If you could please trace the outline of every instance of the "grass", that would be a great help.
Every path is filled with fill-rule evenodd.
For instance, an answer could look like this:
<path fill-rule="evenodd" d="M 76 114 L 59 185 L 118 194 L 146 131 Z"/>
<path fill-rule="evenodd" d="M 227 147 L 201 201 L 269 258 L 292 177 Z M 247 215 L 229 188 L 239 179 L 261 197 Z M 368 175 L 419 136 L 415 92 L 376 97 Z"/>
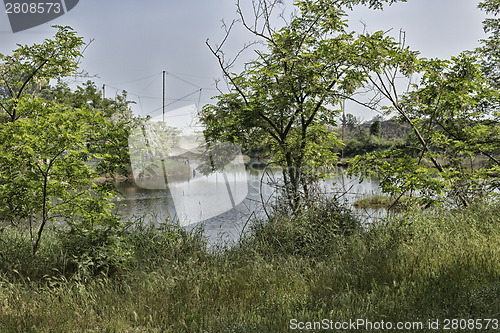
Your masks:
<path fill-rule="evenodd" d="M 207 251 L 199 233 L 189 233 L 173 228 L 158 230 L 148 227 L 130 229 L 126 236 L 132 255 L 125 266 L 112 276 L 79 274 L 79 270 L 67 264 L 69 260 L 55 230 L 47 237 L 37 257 L 30 257 L 29 239 L 17 230 L 3 229 L 0 242 L 0 332 L 290 332 L 290 319 L 302 321 L 365 319 L 376 321 L 420 321 L 427 323 L 427 319 L 462 318 L 500 318 L 500 204 L 479 203 L 468 209 L 459 211 L 431 210 L 406 212 L 395 218 L 386 220 L 367 231 L 356 227 L 347 210 L 327 205 L 315 212 L 294 216 L 277 216 L 269 223 L 256 223 L 251 234 L 234 247 L 213 252 Z"/>
<path fill-rule="evenodd" d="M 380 195 L 374 195 L 372 196 L 360 199 L 354 202 L 353 206 L 357 208 L 388 208 L 392 206 L 394 202 L 394 199 L 388 196 Z"/>
<path fill-rule="evenodd" d="M 369 208 L 374 209 L 386 209 L 390 208 L 398 210 L 408 209 L 414 207 L 423 208 L 430 205 L 429 202 L 421 198 L 415 197 L 410 197 L 404 196 L 399 198 L 383 195 L 379 194 L 363 198 L 362 198 L 354 202 L 353 207 L 363 209 Z"/>

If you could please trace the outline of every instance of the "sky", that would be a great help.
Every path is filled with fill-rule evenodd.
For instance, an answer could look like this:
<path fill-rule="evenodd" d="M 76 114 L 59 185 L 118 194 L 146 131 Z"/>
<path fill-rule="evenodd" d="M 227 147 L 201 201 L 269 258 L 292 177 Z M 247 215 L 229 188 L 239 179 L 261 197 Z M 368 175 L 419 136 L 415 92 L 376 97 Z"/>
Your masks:
<path fill-rule="evenodd" d="M 90 78 L 100 87 L 105 84 L 106 97 L 112 97 L 124 90 L 128 91 L 129 98 L 137 103 L 131 107 L 136 114 L 158 116 L 162 108 L 162 72 L 166 70 L 166 111 L 174 110 L 194 103 L 202 105 L 210 102 L 212 96 L 216 95 L 215 80 L 222 77 L 217 61 L 204 43 L 208 39 L 214 44 L 220 42 L 224 35 L 221 25 L 222 18 L 228 22 L 237 17 L 235 0 L 185 0 L 181 1 L 165 0 L 81 0 L 76 7 L 64 15 L 50 22 L 22 32 L 12 33 L 6 13 L 0 13 L 0 53 L 7 54 L 16 47 L 16 43 L 25 44 L 39 43 L 52 36 L 55 30 L 49 26 L 54 24 L 72 26 L 86 41 L 93 40 L 85 52 L 81 67 L 95 77 Z M 486 16 L 476 8 L 477 0 L 408 0 L 408 3 L 398 3 L 377 12 L 363 7 L 356 7 L 349 15 L 352 28 L 361 32 L 364 22 L 369 32 L 393 29 L 390 33 L 396 36 L 400 29 L 405 30 L 407 43 L 413 50 L 419 50 L 422 56 L 430 58 L 448 58 L 462 51 L 480 46 L 478 40 L 485 37 L 481 22 Z M 240 28 L 236 28 L 227 45 L 228 54 L 235 55 L 244 42 L 251 41 L 253 37 Z M 375 115 L 372 111 L 355 108 L 349 112 L 367 120 Z M 291 9 L 292 0 L 285 0 L 285 4 Z"/>

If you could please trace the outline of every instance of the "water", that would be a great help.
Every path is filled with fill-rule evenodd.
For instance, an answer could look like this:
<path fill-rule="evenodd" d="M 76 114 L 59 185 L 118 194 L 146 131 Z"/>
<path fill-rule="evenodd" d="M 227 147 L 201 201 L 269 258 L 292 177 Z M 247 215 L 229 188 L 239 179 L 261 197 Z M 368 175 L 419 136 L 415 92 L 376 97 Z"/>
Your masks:
<path fill-rule="evenodd" d="M 200 175 L 193 176 L 188 180 L 173 182 L 168 184 L 168 188 L 156 189 L 152 186 L 148 189 L 138 186 L 132 181 L 119 182 L 115 185 L 123 196 L 119 210 L 124 219 L 129 220 L 139 216 L 145 217 L 145 221 L 158 224 L 168 219 L 173 220 L 189 230 L 202 226 L 210 245 L 220 242 L 227 243 L 235 242 L 248 227 L 252 220 L 266 218 L 266 209 L 276 197 L 276 189 L 275 184 L 279 183 L 279 173 L 265 173 L 260 170 L 234 170 L 224 175 L 220 174 L 207 177 Z M 329 196 L 336 196 L 350 204 L 360 198 L 380 193 L 380 189 L 377 181 L 369 182 L 365 180 L 361 182 L 356 178 L 350 178 L 341 172 L 320 183 L 320 187 L 322 192 Z M 367 224 L 386 214 L 383 210 L 367 209 L 362 210 L 352 209 Z"/>

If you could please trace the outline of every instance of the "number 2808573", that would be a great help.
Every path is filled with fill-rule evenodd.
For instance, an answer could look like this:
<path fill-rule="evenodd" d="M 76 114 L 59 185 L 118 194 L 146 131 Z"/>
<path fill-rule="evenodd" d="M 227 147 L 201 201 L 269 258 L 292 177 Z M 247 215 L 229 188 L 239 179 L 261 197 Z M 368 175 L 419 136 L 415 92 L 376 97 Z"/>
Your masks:
<path fill-rule="evenodd" d="M 48 14 L 52 13 L 57 14 L 61 13 L 63 10 L 61 6 L 61 3 L 57 2 L 34 3 L 12 2 L 12 3 L 8 2 L 5 5 L 7 14 Z"/>

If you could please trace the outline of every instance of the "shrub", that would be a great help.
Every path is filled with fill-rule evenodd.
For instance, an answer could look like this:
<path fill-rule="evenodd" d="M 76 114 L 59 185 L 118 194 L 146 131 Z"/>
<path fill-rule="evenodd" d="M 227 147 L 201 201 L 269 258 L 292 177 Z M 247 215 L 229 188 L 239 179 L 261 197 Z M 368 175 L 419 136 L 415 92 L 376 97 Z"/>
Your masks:
<path fill-rule="evenodd" d="M 81 277 L 86 277 L 94 275 L 102 275 L 111 276 L 127 268 L 131 255 L 131 248 L 125 241 L 125 225 L 120 221 L 121 217 L 114 211 L 114 205 L 109 201 L 112 197 L 112 193 L 100 191 L 97 195 L 90 195 L 82 200 L 79 205 L 75 206 L 71 219 L 66 220 L 68 227 L 58 229 L 58 235 L 63 249 L 69 258 L 69 271 L 74 273 Z"/>
<path fill-rule="evenodd" d="M 311 208 L 303 210 L 295 215 L 284 213 L 278 213 L 271 217 L 269 221 L 258 221 L 252 226 L 250 234 L 241 243 L 267 255 L 296 255 L 310 257 L 319 257 L 326 256 L 333 251 L 337 251 L 338 240 L 351 233 L 359 227 L 360 223 L 349 208 L 335 199 L 330 198 L 322 200 Z"/>

